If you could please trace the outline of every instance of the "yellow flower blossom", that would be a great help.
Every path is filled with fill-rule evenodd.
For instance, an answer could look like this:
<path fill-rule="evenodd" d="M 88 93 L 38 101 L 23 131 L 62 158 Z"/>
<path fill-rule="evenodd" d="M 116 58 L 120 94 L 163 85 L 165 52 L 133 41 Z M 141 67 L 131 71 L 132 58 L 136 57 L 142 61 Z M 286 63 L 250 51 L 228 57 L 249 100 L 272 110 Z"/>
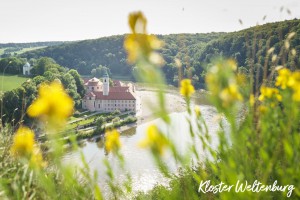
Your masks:
<path fill-rule="evenodd" d="M 119 139 L 120 135 L 119 132 L 117 130 L 113 129 L 114 130 L 110 130 L 106 131 L 105 136 L 105 146 L 107 151 L 109 152 L 114 151 L 112 152 L 117 152 L 121 146 L 120 137 Z"/>
<path fill-rule="evenodd" d="M 272 88 L 263 86 L 260 88 L 261 94 L 258 99 L 261 101 L 265 101 L 265 99 L 274 99 L 274 98 L 278 100 L 278 101 L 282 101 L 282 96 L 279 94 L 279 90 L 275 88 Z"/>
<path fill-rule="evenodd" d="M 28 127 L 21 126 L 17 131 L 13 138 L 13 143 L 11 147 L 11 154 L 17 157 L 22 157 L 31 155 L 33 153 L 35 142 L 34 138 L 34 134 L 31 129 L 27 128 Z"/>
<path fill-rule="evenodd" d="M 295 90 L 298 88 L 299 88 L 300 84 L 300 72 L 298 71 L 292 73 L 291 74 L 287 82 L 287 86 Z"/>
<path fill-rule="evenodd" d="M 300 102 L 300 71 L 295 71 L 297 72 L 293 72 L 290 77 L 287 83 L 287 86 L 291 88 L 293 91 L 292 99 L 295 101 Z"/>
<path fill-rule="evenodd" d="M 274 85 L 279 86 L 283 89 L 286 89 L 287 85 L 288 85 L 289 79 L 291 75 L 291 73 L 289 69 L 285 68 L 282 69 L 278 71 L 279 75 L 276 80 L 276 84 Z"/>
<path fill-rule="evenodd" d="M 139 146 L 142 148 L 150 148 L 154 153 L 158 153 L 159 155 L 163 155 L 165 149 L 168 145 L 169 144 L 167 139 L 165 137 L 159 130 L 156 125 L 150 125 L 147 130 L 147 135 L 145 139 L 139 142 Z"/>
<path fill-rule="evenodd" d="M 289 88 L 293 90 L 292 99 L 295 101 L 300 102 L 300 73 L 299 71 L 293 72 L 286 68 L 279 70 L 279 74 L 276 80 L 276 86 L 279 86 L 283 89 Z"/>
<path fill-rule="evenodd" d="M 55 126 L 64 124 L 67 118 L 72 114 L 73 110 L 73 101 L 64 90 L 62 84 L 54 80 L 50 85 L 42 84 L 39 89 L 39 95 L 38 97 L 27 110 L 28 115 L 32 117 L 39 117 L 44 120 L 50 122 L 50 125 Z"/>
<path fill-rule="evenodd" d="M 185 97 L 190 97 L 195 91 L 195 90 L 192 84 L 191 85 L 191 80 L 189 79 L 183 79 L 180 84 L 181 85 L 180 89 L 180 93 Z"/>
<path fill-rule="evenodd" d="M 226 107 L 233 103 L 233 102 L 238 101 L 242 101 L 243 99 L 242 95 L 240 93 L 236 84 L 230 84 L 228 87 L 222 90 L 219 96 L 223 103 L 223 106 Z"/>
<path fill-rule="evenodd" d="M 200 106 L 199 108 L 199 106 L 195 106 L 194 110 L 197 118 L 201 116 Z"/>
<path fill-rule="evenodd" d="M 141 56 L 143 56 L 149 59 L 150 58 L 154 56 L 153 54 L 153 50 L 157 50 L 158 49 L 162 46 L 162 42 L 156 38 L 157 37 L 153 35 L 141 34 L 131 34 L 126 37 L 126 38 L 124 42 L 124 47 L 128 54 L 128 61 L 129 63 L 133 63 Z M 154 55 L 157 57 L 157 54 Z"/>
<path fill-rule="evenodd" d="M 259 112 L 262 114 L 266 113 L 267 111 L 267 107 L 262 105 L 261 104 L 258 108 Z"/>
<path fill-rule="evenodd" d="M 44 162 L 42 154 L 40 149 L 36 147 L 35 147 L 33 151 L 33 154 L 31 155 L 30 164 L 32 167 L 36 167 L 37 168 L 46 166 L 46 162 Z"/>
<path fill-rule="evenodd" d="M 300 102 L 300 86 L 298 83 L 298 89 L 294 91 L 293 96 L 292 97 L 294 101 Z"/>
<path fill-rule="evenodd" d="M 146 25 L 147 27 L 147 21 L 145 17 L 142 12 L 136 12 L 129 15 L 129 24 L 132 34 L 129 34 L 125 39 L 124 43 L 124 47 L 128 54 L 128 62 L 133 63 L 140 57 L 143 57 L 147 59 L 151 62 L 153 59 L 157 61 L 162 62 L 162 57 L 157 54 L 156 54 L 152 51 L 159 49 L 162 45 L 162 43 L 156 36 L 147 34 Z"/>
<path fill-rule="evenodd" d="M 211 67 L 210 67 L 206 76 L 206 84 L 208 89 L 211 94 L 211 98 L 217 106 L 223 109 L 225 108 L 227 109 L 230 107 L 234 106 L 237 101 L 242 101 L 243 97 L 240 92 L 240 88 L 244 85 L 246 85 L 246 77 L 242 74 L 236 74 L 237 66 L 236 62 L 233 60 L 221 60 L 217 62 Z"/>
<path fill-rule="evenodd" d="M 129 26 L 130 28 L 132 33 L 146 33 L 147 20 L 146 18 L 141 11 L 137 11 L 139 12 L 134 12 L 129 15 Z"/>

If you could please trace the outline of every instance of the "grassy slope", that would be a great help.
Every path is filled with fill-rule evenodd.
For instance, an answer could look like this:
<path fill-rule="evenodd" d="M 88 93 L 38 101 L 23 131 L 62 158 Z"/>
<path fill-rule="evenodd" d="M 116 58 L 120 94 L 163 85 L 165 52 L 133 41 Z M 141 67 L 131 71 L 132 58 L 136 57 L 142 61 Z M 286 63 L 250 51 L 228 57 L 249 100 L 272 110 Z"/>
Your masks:
<path fill-rule="evenodd" d="M 41 46 L 37 47 L 24 48 L 21 50 L 13 52 L 19 54 L 20 54 L 30 51 L 37 50 L 38 49 L 48 47 L 46 46 Z M 0 48 L 0 56 L 4 54 L 4 50 L 7 48 Z"/>
<path fill-rule="evenodd" d="M 29 79 L 27 78 L 29 77 L 24 77 L 16 75 L 4 75 L 0 74 L 0 91 L 8 91 L 14 89 L 18 87 L 24 82 Z"/>

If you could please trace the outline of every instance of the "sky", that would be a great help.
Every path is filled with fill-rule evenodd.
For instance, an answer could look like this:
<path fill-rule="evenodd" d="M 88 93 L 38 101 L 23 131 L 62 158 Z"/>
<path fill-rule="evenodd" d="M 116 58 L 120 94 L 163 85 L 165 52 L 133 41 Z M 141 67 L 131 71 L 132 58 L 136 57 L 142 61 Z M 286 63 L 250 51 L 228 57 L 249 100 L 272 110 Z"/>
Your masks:
<path fill-rule="evenodd" d="M 123 34 L 129 32 L 127 21 L 129 13 L 135 11 L 142 11 L 148 19 L 148 32 L 155 34 L 188 33 L 230 32 L 269 22 L 282 21 L 287 19 L 300 18 L 300 0 L 189 0 L 0 0 L 0 43 L 17 42 L 60 41 L 71 41 L 97 38 L 107 36 Z M 292 14 L 287 14 L 289 10 Z M 239 23 L 240 18 L 243 23 Z M 280 11 L 283 6 L 282 13 Z M 265 20 L 262 19 L 266 16 Z"/>

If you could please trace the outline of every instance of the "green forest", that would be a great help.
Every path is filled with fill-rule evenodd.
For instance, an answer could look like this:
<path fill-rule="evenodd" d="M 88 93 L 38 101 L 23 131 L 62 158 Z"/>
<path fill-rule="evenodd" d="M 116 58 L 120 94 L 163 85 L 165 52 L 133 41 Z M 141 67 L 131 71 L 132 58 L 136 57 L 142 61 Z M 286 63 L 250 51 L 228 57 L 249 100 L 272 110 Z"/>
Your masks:
<path fill-rule="evenodd" d="M 162 67 L 164 73 L 168 84 L 178 85 L 178 79 L 186 77 L 191 78 L 196 88 L 205 88 L 204 81 L 204 77 L 209 67 L 208 63 L 217 57 L 221 57 L 232 58 L 237 60 L 239 68 L 245 73 L 250 73 L 250 65 L 254 67 L 254 73 L 258 75 L 258 81 L 261 79 L 263 67 L 264 65 L 273 66 L 265 62 L 269 48 L 273 50 L 271 56 L 277 55 L 282 59 L 277 61 L 277 64 L 285 63 L 290 67 L 299 66 L 299 57 L 295 57 L 282 50 L 284 43 L 284 39 L 287 37 L 288 33 L 295 32 L 296 34 L 289 43 L 290 48 L 296 52 L 300 52 L 300 20 L 295 19 L 286 21 L 266 24 L 231 33 L 183 34 L 157 35 L 164 43 L 163 48 L 159 50 L 165 61 Z M 133 73 L 137 68 L 127 62 L 127 55 L 123 47 L 123 42 L 127 35 L 119 35 L 90 40 L 74 42 L 54 42 L 14 44 L 0 44 L 0 47 L 20 48 L 37 47 L 42 44 L 48 47 L 26 52 L 17 56 L 18 58 L 12 56 L 0 59 L 0 72 L 4 72 L 12 74 L 21 74 L 23 64 L 28 60 L 33 66 L 40 57 L 50 57 L 58 64 L 67 68 L 76 70 L 82 75 L 100 75 L 102 69 L 108 68 L 111 74 L 129 79 L 134 80 Z M 182 62 L 180 73 L 175 61 L 177 59 Z M 11 60 L 12 62 L 8 68 L 7 66 Z"/>
<path fill-rule="evenodd" d="M 250 28 L 240 31 L 229 33 L 186 34 L 157 35 L 164 42 L 164 46 L 160 51 L 165 61 L 162 68 L 168 83 L 177 85 L 178 81 L 178 68 L 174 60 L 177 58 L 182 62 L 182 70 L 183 76 L 192 78 L 194 84 L 197 88 L 204 87 L 204 76 L 208 66 L 207 65 L 214 57 L 221 56 L 237 59 L 239 67 L 243 67 L 247 71 L 251 63 L 255 63 L 258 68 L 263 65 L 267 52 L 270 48 L 274 47 L 274 55 L 280 53 L 281 48 L 288 33 L 295 32 L 296 36 L 290 41 L 290 46 L 298 52 L 300 51 L 300 20 L 295 19 L 281 22 L 271 23 Z M 29 59 L 43 57 L 51 57 L 59 64 L 68 68 L 75 69 L 82 75 L 90 75 L 92 70 L 98 67 L 99 65 L 108 67 L 113 75 L 132 77 L 132 72 L 136 68 L 127 63 L 126 56 L 123 46 L 123 42 L 126 35 L 119 35 L 91 40 L 87 40 L 76 42 L 65 43 L 57 46 L 53 46 L 24 53 L 20 56 Z M 296 66 L 299 62 L 299 58 L 292 58 L 287 55 L 282 57 L 287 60 L 287 64 Z"/>
<path fill-rule="evenodd" d="M 59 45 L 65 42 L 57 41 L 52 41 L 50 42 L 41 42 L 23 43 L 0 43 L 0 59 L 1 57 L 3 58 L 13 56 L 17 56 L 15 55 L 21 54 L 28 51 L 35 50 L 40 48 L 44 48 L 50 46 L 51 46 Z"/>
<path fill-rule="evenodd" d="M 32 71 L 33 75 L 32 79 L 29 79 L 20 86 L 15 89 L 0 94 L 1 98 L 0 105 L 0 111 L 2 115 L 2 119 L 1 123 L 12 123 L 24 120 L 26 124 L 32 122 L 25 113 L 28 107 L 32 102 L 33 100 L 37 98 L 38 89 L 42 83 L 49 83 L 55 81 L 61 82 L 67 92 L 72 98 L 74 102 L 74 106 L 77 108 L 81 108 L 81 99 L 84 95 L 85 92 L 83 82 L 80 76 L 76 70 L 67 70 L 63 67 L 57 64 L 53 59 L 45 57 L 41 57 L 35 61 Z M 10 65 L 14 64 L 11 60 Z M 14 58 L 15 61 L 20 59 Z M 2 60 L 10 60 L 6 58 Z"/>

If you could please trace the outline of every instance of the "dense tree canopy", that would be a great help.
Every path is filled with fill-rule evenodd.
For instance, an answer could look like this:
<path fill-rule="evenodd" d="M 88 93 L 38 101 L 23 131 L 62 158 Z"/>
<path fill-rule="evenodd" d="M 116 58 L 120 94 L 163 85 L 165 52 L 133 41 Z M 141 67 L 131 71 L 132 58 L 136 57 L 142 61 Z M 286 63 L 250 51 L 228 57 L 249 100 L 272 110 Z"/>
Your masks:
<path fill-rule="evenodd" d="M 270 48 L 274 47 L 274 54 L 279 54 L 288 33 L 292 32 L 296 32 L 296 36 L 291 40 L 290 46 L 300 53 L 300 20 L 290 20 L 288 21 L 273 23 L 254 27 L 240 31 L 231 33 L 186 34 L 157 35 L 164 42 L 164 46 L 160 51 L 165 61 L 162 67 L 164 73 L 169 84 L 177 84 L 179 78 L 183 76 L 191 78 L 196 87 L 204 87 L 204 77 L 206 69 L 209 67 L 208 63 L 214 58 L 218 56 L 222 56 L 236 59 L 240 67 L 244 67 L 248 69 L 250 63 L 256 63 L 258 68 L 264 65 L 265 61 L 266 53 Z M 123 46 L 124 39 L 127 35 L 120 35 L 85 41 L 66 43 L 59 45 L 24 53 L 22 56 L 28 58 L 38 58 L 42 56 L 47 56 L 52 58 L 59 64 L 66 67 L 78 70 L 79 73 L 87 75 L 93 74 L 95 77 L 101 73 L 98 66 L 108 66 L 113 75 L 132 77 L 133 72 L 137 69 L 127 63 L 126 56 Z M 287 54 L 286 59 L 288 65 L 299 64 L 299 58 L 293 58 Z M 181 73 L 178 73 L 178 67 L 175 61 L 176 58 L 181 61 Z"/>
<path fill-rule="evenodd" d="M 1 73 L 16 74 L 21 74 L 22 72 L 22 68 L 25 63 L 26 63 L 26 59 L 15 57 L 10 57 L 6 58 L 0 59 L 0 71 Z"/>
<path fill-rule="evenodd" d="M 26 115 L 26 111 L 28 107 L 37 96 L 37 92 L 40 85 L 45 82 L 51 82 L 55 80 L 60 80 L 67 92 L 72 98 L 77 108 L 81 107 L 81 99 L 85 92 L 83 82 L 80 76 L 76 70 L 70 70 L 68 71 L 64 68 L 56 63 L 52 58 L 43 57 L 36 60 L 32 70 L 34 75 L 34 77 L 25 82 L 18 88 L 11 91 L 5 92 L 1 97 L 2 101 L 0 105 L 2 114 L 2 123 L 18 121 L 22 118 L 25 122 L 29 122 L 29 119 Z"/>
<path fill-rule="evenodd" d="M 127 56 L 123 46 L 125 35 L 114 36 L 91 40 L 87 40 L 78 42 L 68 43 L 62 45 L 50 47 L 33 51 L 27 52 L 22 55 L 27 58 L 38 58 L 42 56 L 52 57 L 57 63 L 68 68 L 75 69 L 81 74 L 87 75 L 94 74 L 99 75 L 100 71 L 99 66 L 105 66 L 109 67 L 110 71 L 113 75 L 118 75 L 131 77 L 132 73 L 132 66 L 127 63 Z M 203 49 L 208 42 L 218 38 L 226 33 L 210 33 L 208 34 L 177 34 L 161 36 L 161 35 L 157 36 L 166 43 L 160 52 L 166 61 L 163 69 L 167 76 L 168 81 L 172 84 L 174 76 L 178 70 L 174 62 L 175 57 L 187 61 L 191 61 L 191 58 L 196 49 Z M 186 67 L 185 61 L 183 66 Z"/>

